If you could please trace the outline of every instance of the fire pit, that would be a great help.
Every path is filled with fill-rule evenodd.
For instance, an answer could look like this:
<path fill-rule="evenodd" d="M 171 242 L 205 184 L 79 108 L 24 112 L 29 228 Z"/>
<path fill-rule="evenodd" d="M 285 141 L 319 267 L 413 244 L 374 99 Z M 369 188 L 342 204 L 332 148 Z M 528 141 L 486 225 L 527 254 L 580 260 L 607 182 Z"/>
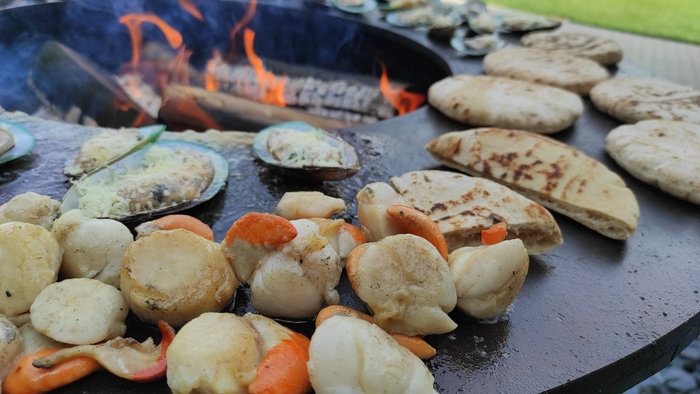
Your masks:
<path fill-rule="evenodd" d="M 602 149 L 605 134 L 620 123 L 598 111 L 585 99 L 585 115 L 572 127 L 554 137 L 579 149 L 619 173 L 638 198 L 642 217 L 636 233 L 626 242 L 610 240 L 565 217 L 555 214 L 566 243 L 550 253 L 531 258 L 527 280 L 507 318 L 488 324 L 470 321 L 457 312 L 451 314 L 459 326 L 453 333 L 426 338 L 439 352 L 426 363 L 435 377 L 438 392 L 620 392 L 665 366 L 676 353 L 698 335 L 700 318 L 697 263 L 700 213 L 695 205 L 673 198 L 629 176 Z M 379 19 L 378 11 L 363 17 L 349 16 L 307 1 L 262 1 L 248 27 L 256 32 L 254 50 L 273 72 L 295 74 L 296 67 L 333 71 L 338 78 L 359 74 L 378 80 L 382 69 L 375 56 L 385 63 L 390 80 L 406 82 L 409 88 L 423 94 L 429 84 L 447 74 L 481 73 L 481 59 L 459 59 L 447 44 L 431 41 L 423 32 L 395 29 Z M 0 106 L 31 112 L 43 104 L 26 89 L 26 72 L 43 44 L 55 39 L 110 74 L 116 74 L 131 61 L 131 40 L 125 28 L 117 22 L 118 17 L 132 12 L 153 12 L 179 30 L 192 52 L 189 63 L 202 72 L 218 44 L 223 58 L 232 26 L 247 12 L 248 2 L 228 1 L 195 2 L 206 24 L 172 2 L 150 0 L 144 4 L 84 1 L 21 8 L 0 12 L 0 79 Z M 230 180 L 225 193 L 189 213 L 212 225 L 219 240 L 234 220 L 249 211 L 271 211 L 282 193 L 314 187 L 354 203 L 354 193 L 366 184 L 410 171 L 440 167 L 422 148 L 427 142 L 446 131 L 464 129 L 426 105 L 409 114 L 370 124 L 335 131 L 356 147 L 364 168 L 354 177 L 338 183 L 320 185 L 288 180 L 250 160 L 245 148 L 226 153 L 237 158 L 233 169 L 238 175 Z M 65 190 L 57 159 L 55 145 L 64 141 L 56 133 L 38 135 L 37 149 L 28 157 L 0 169 L 0 198 L 4 201 L 13 195 L 34 190 L 38 179 L 53 187 L 46 192 L 58 199 Z M 142 385 L 124 381 L 106 373 L 97 373 L 60 391 L 98 393 L 169 392 L 164 380 Z M 339 289 L 346 305 L 363 307 L 343 280 Z M 240 314 L 250 309 L 246 292 L 239 290 L 232 311 Z M 166 42 L 159 29 L 144 24 L 144 41 Z M 639 75 L 633 65 L 622 62 L 617 74 Z M 324 38 L 311 45 L 295 48 L 297 40 L 306 37 Z M 311 323 L 292 323 L 293 328 L 308 335 L 313 331 Z M 131 325 L 134 335 L 140 340 L 154 332 Z M 139 113 L 135 111 L 123 119 L 132 123 Z M 23 119 L 21 115 L 3 114 L 5 118 Z M 217 122 L 221 114 L 212 111 L 210 115 Z M 310 77 L 327 78 L 309 71 Z M 347 210 L 354 216 L 355 204 Z M 241 42 L 236 53 L 243 54 Z"/>
<path fill-rule="evenodd" d="M 38 21 L 60 15 L 57 25 L 71 27 L 67 29 L 52 29 L 47 26 L 27 26 L 33 33 L 30 38 L 18 35 L 27 13 L 26 8 L 8 10 L 4 45 L 14 58 L 0 66 L 10 92 L 0 97 L 5 108 L 34 112 L 38 106 L 35 91 L 49 104 L 64 114 L 75 107 L 101 125 L 113 127 L 150 124 L 158 120 L 174 128 L 209 128 L 257 130 L 262 126 L 288 120 L 304 120 L 322 127 L 335 128 L 375 122 L 412 111 L 424 102 L 424 94 L 430 84 L 450 74 L 446 64 L 423 46 L 372 25 L 329 14 L 311 4 L 289 8 L 267 3 L 217 2 L 190 9 L 165 1 L 153 1 L 137 6 L 88 5 L 80 2 L 31 7 L 31 17 Z M 159 113 L 161 100 L 165 103 Z"/>

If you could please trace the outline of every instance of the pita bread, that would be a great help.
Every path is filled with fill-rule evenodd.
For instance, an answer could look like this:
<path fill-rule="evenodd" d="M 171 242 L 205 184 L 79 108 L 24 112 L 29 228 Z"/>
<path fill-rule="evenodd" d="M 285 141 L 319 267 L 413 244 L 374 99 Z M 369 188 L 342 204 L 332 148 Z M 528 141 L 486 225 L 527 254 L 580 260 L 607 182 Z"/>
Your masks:
<path fill-rule="evenodd" d="M 1 155 L 10 150 L 14 145 L 15 144 L 14 137 L 10 132 L 0 128 L 0 155 Z"/>
<path fill-rule="evenodd" d="M 505 128 L 513 128 L 542 133 L 553 133 L 567 128 L 580 117 L 583 111 L 583 104 L 579 96 L 564 90 L 548 86 L 501 77 L 459 75 L 446 78 L 433 84 L 428 91 L 428 102 L 451 119 L 464 123 L 477 126 L 493 126 Z"/>
<path fill-rule="evenodd" d="M 606 138 L 605 145 L 607 151 L 617 163 L 635 177 L 645 182 L 658 187 L 662 190 L 674 196 L 700 205 L 700 126 L 681 122 L 658 120 L 649 120 L 640 122 L 634 125 L 623 125 L 611 131 Z"/>
<path fill-rule="evenodd" d="M 600 163 L 579 151 L 560 142 L 541 135 L 522 131 L 493 128 L 482 128 L 444 134 L 431 142 L 425 147 L 435 158 L 446 165 L 460 170 L 474 176 L 483 176 L 503 184 L 546 207 L 569 217 L 606 236 L 615 239 L 627 239 L 636 229 L 639 216 L 639 209 L 635 196 L 625 185 L 623 180 Z"/>
<path fill-rule="evenodd" d="M 660 119 L 700 124 L 700 90 L 666 81 L 648 78 L 615 78 L 596 85 L 591 91 L 590 96 L 593 103 L 599 110 L 627 123 L 635 123 L 643 120 Z"/>
<path fill-rule="evenodd" d="M 533 48 L 508 48 L 488 54 L 483 61 L 483 70 L 487 75 L 500 76 L 558 87 L 578 94 L 585 95 L 598 83 L 610 77 L 608 71 L 596 62 L 561 53 L 551 52 Z"/>
<path fill-rule="evenodd" d="M 482 230 L 488 229 L 494 224 L 502 221 L 508 223 L 508 239 L 518 238 L 522 240 L 529 254 L 542 254 L 562 244 L 561 231 L 551 214 L 545 208 L 501 185 L 483 178 L 476 178 L 453 172 L 441 171 L 417 171 L 390 178 L 391 185 L 418 210 L 424 213 L 434 220 L 445 237 L 450 251 L 466 246 L 482 246 L 480 235 Z"/>
<path fill-rule="evenodd" d="M 521 39 L 521 44 L 525 47 L 540 49 L 588 59 L 604 65 L 613 65 L 622 60 L 622 49 L 614 41 L 587 34 L 575 33 L 563 33 L 537 32 L 525 35 Z"/>

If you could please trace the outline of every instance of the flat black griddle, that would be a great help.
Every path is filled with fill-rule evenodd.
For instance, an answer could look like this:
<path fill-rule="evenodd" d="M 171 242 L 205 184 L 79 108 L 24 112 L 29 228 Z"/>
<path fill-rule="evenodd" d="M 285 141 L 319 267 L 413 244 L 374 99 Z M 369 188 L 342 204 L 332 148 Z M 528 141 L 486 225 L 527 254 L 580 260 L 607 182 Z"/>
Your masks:
<path fill-rule="evenodd" d="M 554 214 L 564 236 L 564 245 L 542 256 L 531 257 L 530 269 L 524 286 L 506 317 L 490 323 L 469 321 L 456 311 L 451 314 L 460 327 L 452 333 L 426 338 L 439 352 L 426 363 L 436 378 L 436 389 L 442 393 L 471 392 L 487 393 L 582 392 L 621 392 L 662 368 L 700 333 L 700 243 L 700 208 L 632 178 L 604 152 L 603 138 L 620 123 L 596 110 L 586 98 L 584 116 L 574 126 L 553 136 L 583 151 L 621 175 L 638 200 L 641 212 L 638 229 L 628 241 L 615 242 L 561 215 Z M 425 106 L 412 114 L 371 125 L 337 132 L 358 150 L 363 167 L 360 173 L 344 182 L 317 184 L 287 177 L 251 158 L 249 146 L 239 145 L 219 149 L 232 160 L 231 177 L 225 193 L 188 212 L 213 226 L 217 240 L 221 240 L 231 224 L 244 213 L 252 211 L 271 212 L 284 191 L 316 190 L 345 199 L 350 205 L 345 218 L 356 223 L 354 194 L 368 182 L 387 181 L 389 177 L 413 170 L 442 169 L 422 147 L 443 132 L 468 128 L 449 120 L 431 108 Z M 67 189 L 61 170 L 64 158 L 73 154 L 82 140 L 97 130 L 32 121 L 21 114 L 5 113 L 0 118 L 19 121 L 37 133 L 37 147 L 28 157 L 0 166 L 0 202 L 22 192 L 33 191 L 60 198 Z M 148 393 L 169 391 L 164 380 L 148 384 L 134 384 L 101 372 L 58 391 L 62 392 L 109 393 Z M 417 42 L 446 63 L 454 73 L 481 73 L 480 59 L 458 59 L 447 46 L 428 40 L 423 33 L 394 29 L 373 14 L 357 20 L 399 33 Z M 342 304 L 361 307 L 344 278 L 340 288 Z M 232 310 L 238 314 L 249 310 L 247 294 L 239 288 Z M 153 333 L 130 320 L 130 330 L 139 338 Z M 311 323 L 286 323 L 310 336 Z M 619 74 L 637 74 L 633 66 L 622 63 Z M 332 10 L 323 10 L 333 17 L 354 18 Z M 303 7 L 302 2 L 285 2 L 286 7 Z"/>

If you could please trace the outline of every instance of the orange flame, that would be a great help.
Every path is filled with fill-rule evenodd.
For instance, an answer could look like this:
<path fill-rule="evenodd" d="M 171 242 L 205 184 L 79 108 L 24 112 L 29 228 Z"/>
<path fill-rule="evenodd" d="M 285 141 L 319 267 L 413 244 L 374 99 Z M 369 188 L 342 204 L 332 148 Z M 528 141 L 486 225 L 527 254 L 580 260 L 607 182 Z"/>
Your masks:
<path fill-rule="evenodd" d="M 219 64 L 223 62 L 221 54 L 217 47 L 216 49 L 215 47 L 212 59 L 207 62 L 204 77 L 205 89 L 209 91 L 219 91 L 219 81 L 217 80 L 214 72 L 217 64 Z"/>
<path fill-rule="evenodd" d="M 421 106 L 425 101 L 425 96 L 419 93 L 408 92 L 402 89 L 391 87 L 387 73 L 385 64 L 379 60 L 382 69 L 382 73 L 380 81 L 380 90 L 384 96 L 389 102 L 398 112 L 399 116 L 412 112 Z"/>
<path fill-rule="evenodd" d="M 251 0 L 249 6 L 245 14 L 241 20 L 237 22 L 230 32 L 230 38 L 231 46 L 227 58 L 227 62 L 233 62 L 235 55 L 235 37 L 238 32 L 242 28 L 250 22 L 256 11 L 257 5 L 257 0 Z"/>
<path fill-rule="evenodd" d="M 286 80 L 286 76 L 281 77 L 278 81 L 274 74 L 264 69 L 262 60 L 256 55 L 253 49 L 253 45 L 255 34 L 251 29 L 244 29 L 244 36 L 245 52 L 255 72 L 257 80 L 259 92 L 259 100 L 262 102 L 284 107 L 286 104 L 284 97 L 284 88 Z"/>
<path fill-rule="evenodd" d="M 179 3 L 182 8 L 190 14 L 200 21 L 204 21 L 203 17 L 192 1 L 193 0 L 179 0 Z"/>
<path fill-rule="evenodd" d="M 172 78 L 171 76 L 172 83 L 178 83 L 186 85 L 189 85 L 189 59 L 192 55 L 192 51 L 188 50 L 183 45 L 179 50 L 172 62 L 171 69 Z"/>
<path fill-rule="evenodd" d="M 143 39 L 141 28 L 141 23 L 146 22 L 153 23 L 161 29 L 165 35 L 169 43 L 173 48 L 177 48 L 181 46 L 183 41 L 181 34 L 170 26 L 160 18 L 152 14 L 126 14 L 119 19 L 119 22 L 125 25 L 129 31 L 132 42 L 132 61 L 133 65 L 137 65 L 140 58 L 140 50 Z"/>

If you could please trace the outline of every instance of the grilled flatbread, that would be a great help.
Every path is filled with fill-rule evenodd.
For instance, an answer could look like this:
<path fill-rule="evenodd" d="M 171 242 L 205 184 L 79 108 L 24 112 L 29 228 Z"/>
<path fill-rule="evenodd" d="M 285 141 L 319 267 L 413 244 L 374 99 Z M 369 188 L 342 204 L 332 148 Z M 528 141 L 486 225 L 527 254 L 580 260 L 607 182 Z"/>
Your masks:
<path fill-rule="evenodd" d="M 541 135 L 522 131 L 493 128 L 482 128 L 444 134 L 431 142 L 425 147 L 435 158 L 446 165 L 460 170 L 474 176 L 482 176 L 501 183 L 548 208 L 567 216 L 608 237 L 615 239 L 627 239 L 636 229 L 639 216 L 639 207 L 632 191 L 626 188 L 623 180 L 600 163 L 579 151 L 560 142 Z"/>
<path fill-rule="evenodd" d="M 483 70 L 487 75 L 500 76 L 558 87 L 578 94 L 585 95 L 598 83 L 610 77 L 608 71 L 596 62 L 561 53 L 549 52 L 544 50 L 532 48 L 508 48 L 488 54 L 483 61 Z"/>
<path fill-rule="evenodd" d="M 466 246 L 482 246 L 480 235 L 482 231 L 499 222 L 506 222 L 508 229 L 508 239 L 518 238 L 522 240 L 529 254 L 542 254 L 562 244 L 562 234 L 550 212 L 540 205 L 497 183 L 481 178 L 476 178 L 453 172 L 443 171 L 417 171 L 390 178 L 391 185 L 418 210 L 423 212 L 436 222 L 440 230 L 444 235 L 450 251 Z"/>
<path fill-rule="evenodd" d="M 677 197 L 700 205 L 700 126 L 681 122 L 658 120 L 646 120 L 633 125 L 623 125 L 613 130 L 607 135 L 605 143 L 606 150 L 617 163 L 635 177 L 645 182 L 658 187 L 665 192 Z"/>
<path fill-rule="evenodd" d="M 492 126 L 519 129 L 542 133 L 553 133 L 567 128 L 580 117 L 583 111 L 583 105 L 579 96 L 558 88 L 502 77 L 459 75 L 446 78 L 433 84 L 428 91 L 428 101 L 445 115 L 456 121 L 477 126 Z"/>
<path fill-rule="evenodd" d="M 618 44 L 611 40 L 592 35 L 577 33 L 566 33 L 536 32 L 525 35 L 521 39 L 521 43 L 524 47 L 535 48 L 553 52 L 563 53 L 569 55 L 581 58 L 585 58 L 604 65 L 613 65 L 622 60 L 622 50 Z"/>
<path fill-rule="evenodd" d="M 596 85 L 590 92 L 590 96 L 593 103 L 598 109 L 626 123 L 635 123 L 643 120 L 660 119 L 700 124 L 700 90 L 666 81 L 648 78 L 615 78 Z"/>
<path fill-rule="evenodd" d="M 0 155 L 8 151 L 13 147 L 15 143 L 13 135 L 10 132 L 0 128 Z"/>

